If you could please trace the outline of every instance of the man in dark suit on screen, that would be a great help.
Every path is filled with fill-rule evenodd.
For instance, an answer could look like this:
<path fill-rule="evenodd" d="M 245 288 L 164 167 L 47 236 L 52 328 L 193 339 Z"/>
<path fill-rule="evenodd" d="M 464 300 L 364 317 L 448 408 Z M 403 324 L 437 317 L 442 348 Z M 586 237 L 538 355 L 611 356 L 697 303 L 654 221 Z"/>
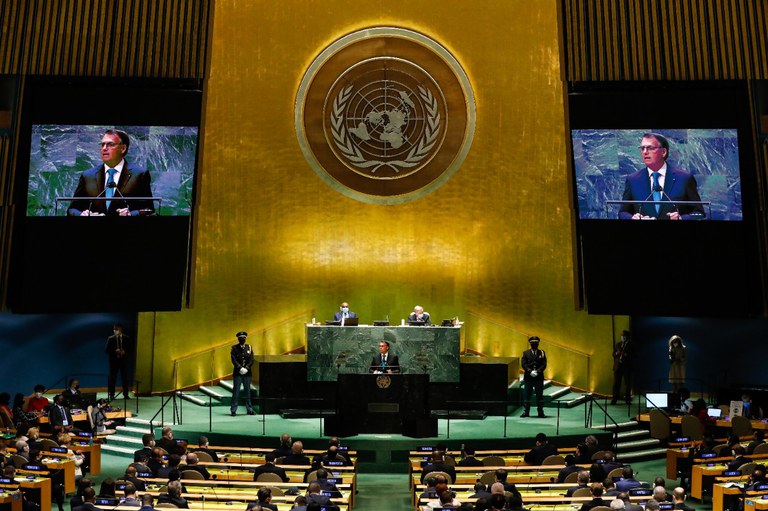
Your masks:
<path fill-rule="evenodd" d="M 373 357 L 368 372 L 378 374 L 384 373 L 391 374 L 400 372 L 399 360 L 397 356 L 389 353 L 390 345 L 388 341 L 383 340 L 379 342 L 379 354 Z"/>
<path fill-rule="evenodd" d="M 111 129 L 105 132 L 100 143 L 100 153 L 103 164 L 82 172 L 74 195 L 77 199 L 73 200 L 68 210 L 68 216 L 135 216 L 155 213 L 152 200 L 127 201 L 123 199 L 134 197 L 151 197 L 151 177 L 147 170 L 132 164 L 125 160 L 130 144 L 130 137 L 123 130 Z"/>
<path fill-rule="evenodd" d="M 637 204 L 623 204 L 619 213 L 619 218 L 624 219 L 692 220 L 705 218 L 705 213 L 701 204 L 679 204 L 675 201 L 701 201 L 694 176 L 682 170 L 669 168 L 667 164 L 669 153 L 669 142 L 665 137 L 657 133 L 645 133 L 640 144 L 641 156 L 646 167 L 627 176 L 622 201 L 665 201 L 661 203 Z"/>

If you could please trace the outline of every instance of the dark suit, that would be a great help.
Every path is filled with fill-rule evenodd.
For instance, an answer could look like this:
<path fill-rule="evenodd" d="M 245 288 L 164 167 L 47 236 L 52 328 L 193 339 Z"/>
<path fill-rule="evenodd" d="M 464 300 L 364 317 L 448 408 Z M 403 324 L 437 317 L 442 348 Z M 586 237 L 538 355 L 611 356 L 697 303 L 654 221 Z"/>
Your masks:
<path fill-rule="evenodd" d="M 255 482 L 260 474 L 267 473 L 272 473 L 276 474 L 285 482 L 289 482 L 290 479 L 287 475 L 284 469 L 275 465 L 271 463 L 266 463 L 258 467 L 254 471 L 254 480 Z"/>
<path fill-rule="evenodd" d="M 483 466 L 483 462 L 475 457 L 473 456 L 468 456 L 455 463 L 459 466 L 466 467 L 470 467 Z"/>
<path fill-rule="evenodd" d="M 110 400 L 114 399 L 116 379 L 119 371 L 123 387 L 123 394 L 127 397 L 130 384 L 128 376 L 128 371 L 133 351 L 132 339 L 124 334 L 109 336 L 105 346 L 105 351 L 109 358 L 108 396 Z M 123 349 L 125 353 L 121 356 L 116 353 L 117 348 Z"/>
<path fill-rule="evenodd" d="M 135 486 L 138 491 L 146 491 L 146 483 L 142 480 L 136 477 L 125 474 L 122 479 L 131 483 Z"/>
<path fill-rule="evenodd" d="M 414 312 L 409 315 L 408 320 L 410 322 L 422 322 L 427 326 L 431 325 L 431 322 L 429 313 L 425 312 L 422 313 L 422 317 L 420 320 L 417 315 L 417 314 Z"/>
<path fill-rule="evenodd" d="M 77 507 L 72 510 L 73 511 L 102 511 L 102 509 L 96 506 L 95 507 L 95 503 L 87 502 Z"/>
<path fill-rule="evenodd" d="M 280 465 L 308 466 L 311 464 L 310 458 L 302 454 L 291 454 L 284 457 Z"/>
<path fill-rule="evenodd" d="M 341 321 L 343 313 L 339 311 L 334 314 L 334 321 Z M 348 318 L 357 318 L 357 314 L 351 311 L 350 311 L 346 314 Z"/>
<path fill-rule="evenodd" d="M 702 219 L 706 217 L 702 205 L 675 205 L 674 201 L 701 201 L 697 188 L 696 180 L 690 173 L 668 167 L 666 172 L 661 200 L 670 201 L 661 205 L 657 214 L 655 204 L 623 204 L 618 215 L 620 219 L 630 219 L 636 213 L 640 213 L 644 216 L 660 219 L 668 219 L 668 213 L 678 211 L 683 219 Z M 644 168 L 627 176 L 622 200 L 652 200 L 651 179 L 648 168 Z"/>
<path fill-rule="evenodd" d="M 624 392 L 625 401 L 629 402 L 631 398 L 631 380 L 633 349 L 633 344 L 630 338 L 622 341 L 615 346 L 613 354 L 614 363 L 613 365 L 614 379 L 612 401 L 614 404 L 620 397 L 621 380 L 624 380 L 625 386 L 625 394 Z"/>
<path fill-rule="evenodd" d="M 421 483 L 424 483 L 425 476 L 431 472 L 444 472 L 449 475 L 451 479 L 451 483 L 456 483 L 456 472 L 454 467 L 443 462 L 436 462 L 427 465 L 423 468 L 421 477 L 420 479 Z"/>
<path fill-rule="evenodd" d="M 189 507 L 188 503 L 185 498 L 179 497 L 171 497 L 169 494 L 165 493 L 159 495 L 156 504 L 167 503 L 175 504 L 177 508 L 181 508 L 188 509 Z"/>
<path fill-rule="evenodd" d="M 524 461 L 529 464 L 538 466 L 541 465 L 544 459 L 551 455 L 556 455 L 558 451 L 557 447 L 549 443 L 545 443 L 534 447 L 524 456 Z"/>
<path fill-rule="evenodd" d="M 142 455 L 144 455 L 145 459 L 148 460 L 152 458 L 152 448 L 146 447 L 143 448 L 135 451 L 134 454 L 134 462 L 137 463 L 141 461 Z"/>
<path fill-rule="evenodd" d="M 585 503 L 581 506 L 580 511 L 588 511 L 595 507 L 602 506 L 606 506 L 609 504 L 599 497 L 598 498 L 594 498 L 590 501 Z"/>
<path fill-rule="evenodd" d="M 321 494 L 309 494 L 307 497 L 308 504 L 315 502 L 323 506 L 332 506 L 334 505 L 329 497 Z"/>
<path fill-rule="evenodd" d="M 376 371 L 388 370 L 394 373 L 400 373 L 399 357 L 388 352 L 387 357 L 386 365 L 382 369 L 382 355 L 378 354 L 373 357 L 369 368 L 369 372 L 372 373 Z"/>
<path fill-rule="evenodd" d="M 147 170 L 130 164 L 126 159 L 108 210 L 106 200 L 88 200 L 98 196 L 105 197 L 106 172 L 103 164 L 85 171 L 81 175 L 74 196 L 87 198 L 74 200 L 68 210 L 68 216 L 80 216 L 83 210 L 114 216 L 118 215 L 117 209 L 129 208 L 132 216 L 137 216 L 140 210 L 149 210 L 154 212 L 153 202 L 149 200 L 129 201 L 121 200 L 121 197 L 151 197 L 151 176 Z"/>
<path fill-rule="evenodd" d="M 66 428 L 73 429 L 73 422 L 72 417 L 68 409 L 62 406 L 54 404 L 50 406 L 49 413 L 49 419 L 51 426 L 54 430 Z"/>
<path fill-rule="evenodd" d="M 576 465 L 571 465 L 563 468 L 559 471 L 558 476 L 556 482 L 561 484 L 565 482 L 566 477 L 572 473 L 580 471 L 582 469 Z"/>
<path fill-rule="evenodd" d="M 219 462 L 218 454 L 213 450 L 208 448 L 199 447 L 194 449 L 193 448 L 192 452 L 203 452 L 211 456 L 213 462 Z"/>
<path fill-rule="evenodd" d="M 84 406 L 80 390 L 75 390 L 73 394 L 72 390 L 68 387 L 63 393 L 65 401 L 65 405 L 70 408 L 85 408 L 87 405 Z"/>
<path fill-rule="evenodd" d="M 523 353 L 521 364 L 524 371 L 524 382 L 525 386 L 524 393 L 524 410 L 525 414 L 529 413 L 532 390 L 536 390 L 538 411 L 539 415 L 544 415 L 543 406 L 543 391 L 544 371 L 547 365 L 546 353 L 540 349 L 535 350 L 529 349 Z M 532 370 L 537 370 L 536 376 L 531 375 Z"/>
<path fill-rule="evenodd" d="M 341 493 L 335 484 L 328 482 L 327 477 L 322 479 L 317 479 L 316 481 L 320 487 L 321 492 L 331 493 L 330 497 L 336 497 L 341 498 L 342 494 Z"/>

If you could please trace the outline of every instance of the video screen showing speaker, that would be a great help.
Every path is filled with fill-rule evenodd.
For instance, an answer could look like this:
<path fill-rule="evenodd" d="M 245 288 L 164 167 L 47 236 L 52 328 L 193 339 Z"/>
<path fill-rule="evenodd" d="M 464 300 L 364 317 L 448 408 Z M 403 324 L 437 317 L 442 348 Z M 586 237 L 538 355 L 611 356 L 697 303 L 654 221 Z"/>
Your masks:
<path fill-rule="evenodd" d="M 81 216 L 84 212 L 95 215 L 119 215 L 121 210 L 134 215 L 190 216 L 199 131 L 197 126 L 137 126 L 36 124 L 32 126 L 26 214 L 30 216 Z M 120 167 L 110 181 L 108 170 L 111 163 Z"/>
<path fill-rule="evenodd" d="M 23 86 L 17 165 L 13 195 L 16 208 L 12 237 L 11 277 L 8 302 L 13 312 L 79 312 L 179 310 L 185 301 L 190 263 L 190 226 L 194 215 L 202 104 L 201 82 L 180 80 L 61 79 L 44 77 L 30 77 Z"/>
<path fill-rule="evenodd" d="M 571 133 L 579 219 L 666 220 L 675 216 L 685 220 L 741 221 L 743 217 L 741 203 L 741 185 L 738 134 L 737 128 L 701 129 L 672 129 L 651 127 L 644 130 L 622 129 L 573 129 Z"/>
<path fill-rule="evenodd" d="M 581 301 L 589 313 L 667 316 L 749 317 L 762 311 L 756 229 L 757 177 L 749 91 L 747 82 L 646 82 L 596 83 L 571 83 L 568 98 L 573 198 Z"/>

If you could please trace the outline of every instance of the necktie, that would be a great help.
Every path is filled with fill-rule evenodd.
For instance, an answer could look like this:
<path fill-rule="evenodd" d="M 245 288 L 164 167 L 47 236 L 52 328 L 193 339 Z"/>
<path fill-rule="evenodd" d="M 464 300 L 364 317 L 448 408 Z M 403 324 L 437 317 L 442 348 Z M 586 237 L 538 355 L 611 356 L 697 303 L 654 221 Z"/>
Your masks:
<path fill-rule="evenodd" d="M 109 175 L 107 180 L 105 192 L 105 197 L 111 198 L 114 196 L 115 184 L 114 176 L 117 169 L 111 168 L 107 170 Z M 106 209 L 108 210 L 110 206 L 111 201 L 107 199 L 106 204 Z"/>
<path fill-rule="evenodd" d="M 660 172 L 652 172 L 653 180 L 653 184 L 652 195 L 654 201 L 661 201 L 661 188 L 659 182 Z M 656 214 L 658 214 L 660 210 L 660 204 L 656 202 L 655 207 Z"/>
<path fill-rule="evenodd" d="M 386 367 L 386 358 L 387 358 L 386 354 L 382 356 L 382 368 Z"/>

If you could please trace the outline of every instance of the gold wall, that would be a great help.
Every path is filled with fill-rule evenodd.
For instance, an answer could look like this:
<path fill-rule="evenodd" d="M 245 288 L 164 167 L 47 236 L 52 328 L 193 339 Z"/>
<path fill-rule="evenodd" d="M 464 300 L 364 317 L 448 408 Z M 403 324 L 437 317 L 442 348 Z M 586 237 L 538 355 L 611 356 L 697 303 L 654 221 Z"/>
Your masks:
<path fill-rule="evenodd" d="M 219 1 L 215 3 L 209 77 L 207 82 L 203 150 L 196 216 L 192 300 L 189 309 L 176 313 L 141 314 L 139 338 L 144 355 L 154 363 L 137 376 L 158 392 L 172 387 L 172 360 L 228 341 L 239 330 L 259 330 L 302 311 L 314 311 L 318 319 L 327 319 L 345 299 L 366 322 L 389 315 L 395 322 L 420 303 L 437 319 L 473 312 L 473 332 L 487 322 L 504 331 L 517 331 L 515 339 L 467 334 L 467 347 L 492 355 L 518 355 L 525 346 L 524 334 L 538 334 L 547 343 L 559 343 L 591 356 L 590 388 L 609 390 L 612 318 L 591 316 L 574 310 L 573 245 L 567 170 L 557 1 L 506 0 L 502 2 L 432 1 Z M 293 125 L 294 99 L 304 71 L 320 50 L 344 34 L 374 25 L 398 26 L 422 32 L 447 47 L 463 65 L 473 85 L 477 104 L 477 126 L 473 145 L 461 169 L 444 186 L 428 196 L 395 207 L 355 202 L 329 188 L 311 169 L 299 149 Z M 281 353 L 297 348 L 294 336 L 259 335 L 255 347 L 258 353 Z M 568 352 L 560 348 L 550 362 L 549 378 L 573 380 Z"/>

